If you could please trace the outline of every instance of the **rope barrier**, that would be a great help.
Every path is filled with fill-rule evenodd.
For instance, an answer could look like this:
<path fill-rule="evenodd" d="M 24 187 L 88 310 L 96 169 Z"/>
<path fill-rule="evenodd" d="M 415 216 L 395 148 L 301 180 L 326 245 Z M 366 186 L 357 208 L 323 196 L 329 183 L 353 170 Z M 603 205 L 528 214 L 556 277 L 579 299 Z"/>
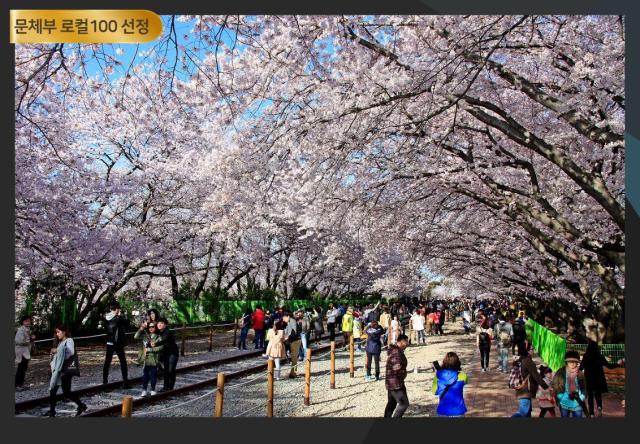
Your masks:
<path fill-rule="evenodd" d="M 213 327 L 218 327 L 233 326 L 235 323 L 228 323 L 226 324 L 213 324 L 197 326 L 193 326 L 185 327 L 187 329 L 201 329 Z M 87 336 L 83 336 L 73 337 L 71 338 L 75 340 L 86 339 L 91 339 L 103 337 L 107 336 L 106 332 L 102 334 L 93 335 Z M 48 339 L 35 340 L 34 343 L 52 342 L 54 338 L 46 338 Z M 126 332 L 126 335 L 130 336 L 135 335 L 136 331 L 132 332 Z"/>
<path fill-rule="evenodd" d="M 200 396 L 184 402 L 179 404 L 170 406 L 165 408 L 151 411 L 141 412 L 132 416 L 142 416 L 154 413 L 156 413 L 181 407 L 195 401 L 211 395 L 216 392 L 218 388 L 217 387 L 212 390 Z"/>

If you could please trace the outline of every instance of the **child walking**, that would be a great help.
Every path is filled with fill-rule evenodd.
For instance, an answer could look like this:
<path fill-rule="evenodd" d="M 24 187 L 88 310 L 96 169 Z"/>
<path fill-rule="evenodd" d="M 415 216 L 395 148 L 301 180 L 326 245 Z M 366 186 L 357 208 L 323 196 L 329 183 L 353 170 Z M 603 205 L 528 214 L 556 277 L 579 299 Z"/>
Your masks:
<path fill-rule="evenodd" d="M 542 386 L 538 386 L 537 396 L 539 403 L 540 410 L 539 417 L 544 417 L 548 412 L 551 417 L 555 417 L 555 397 L 552 386 L 552 379 L 553 373 L 551 368 L 540 365 L 539 370 L 540 374 L 549 387 L 543 390 Z"/>
<path fill-rule="evenodd" d="M 160 360 L 160 353 L 163 347 L 162 345 L 155 346 L 160 337 L 156 332 L 157 328 L 155 322 L 147 322 L 148 333 L 144 328 L 144 324 L 140 326 L 139 330 L 135 334 L 134 339 L 138 339 L 142 336 L 143 352 L 142 360 L 144 365 L 143 370 L 143 390 L 140 396 L 144 397 L 149 394 L 147 390 L 149 383 L 151 388 L 150 395 L 156 395 L 155 387 L 156 389 L 158 364 Z"/>

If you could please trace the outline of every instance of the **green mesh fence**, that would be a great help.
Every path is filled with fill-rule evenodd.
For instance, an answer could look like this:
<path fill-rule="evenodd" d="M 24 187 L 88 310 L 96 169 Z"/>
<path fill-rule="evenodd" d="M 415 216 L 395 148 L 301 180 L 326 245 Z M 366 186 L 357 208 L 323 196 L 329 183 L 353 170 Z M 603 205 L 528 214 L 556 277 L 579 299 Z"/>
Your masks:
<path fill-rule="evenodd" d="M 554 372 L 565 365 L 564 358 L 567 347 L 566 341 L 562 338 L 536 322 L 529 319 L 525 325 L 526 335 L 538 354 L 544 361 Z"/>

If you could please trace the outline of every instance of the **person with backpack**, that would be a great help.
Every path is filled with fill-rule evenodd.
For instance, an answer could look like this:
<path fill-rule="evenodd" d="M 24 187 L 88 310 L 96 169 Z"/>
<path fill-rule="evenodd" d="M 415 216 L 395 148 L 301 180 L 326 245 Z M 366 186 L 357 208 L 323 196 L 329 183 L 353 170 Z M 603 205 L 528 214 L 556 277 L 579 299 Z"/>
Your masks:
<path fill-rule="evenodd" d="M 565 353 L 565 367 L 559 369 L 555 374 L 552 381 L 553 390 L 556 394 L 562 417 L 582 417 L 588 412 L 584 402 L 588 388 L 584 374 L 579 368 L 580 364 L 580 356 L 578 351 L 570 350 Z"/>
<path fill-rule="evenodd" d="M 77 407 L 75 416 L 78 416 L 87 410 L 87 405 L 82 402 L 77 394 L 71 391 L 72 380 L 73 376 L 79 376 L 79 370 L 77 366 L 77 358 L 74 341 L 71 337 L 69 329 L 65 326 L 60 325 L 55 327 L 55 335 L 58 342 L 57 348 L 51 348 L 52 359 L 50 363 L 51 376 L 49 386 L 50 391 L 49 395 L 50 405 L 50 410 L 44 415 L 51 417 L 56 416 L 55 406 L 58 389 L 62 385 L 63 396 L 75 403 Z"/>
<path fill-rule="evenodd" d="M 388 401 L 384 413 L 384 417 L 402 417 L 404 413 L 409 406 L 409 402 L 404 381 L 407 374 L 407 359 L 403 352 L 408 345 L 408 337 L 402 334 L 397 337 L 396 345 L 389 346 L 386 364 L 385 381 L 385 385 L 388 395 Z"/>
<path fill-rule="evenodd" d="M 445 356 L 441 366 L 436 366 L 436 374 L 433 380 L 432 393 L 440 398 L 436 412 L 440 416 L 464 416 L 467 410 L 464 400 L 463 392 L 465 386 L 468 382 L 468 377 L 466 373 L 461 371 L 461 363 L 458 355 L 454 352 L 448 352 Z"/>
<path fill-rule="evenodd" d="M 522 319 L 518 319 L 513 321 L 513 326 L 512 349 L 512 353 L 515 357 L 516 353 L 516 347 L 520 344 L 525 341 L 526 337 L 526 333 L 524 325 L 524 321 Z"/>
<path fill-rule="evenodd" d="M 343 331 L 342 330 L 342 321 L 344 316 L 346 312 L 346 308 L 344 304 L 340 303 L 337 309 L 338 313 L 336 317 L 336 327 L 339 332 Z"/>
<path fill-rule="evenodd" d="M 514 365 L 509 381 L 510 387 L 516 390 L 516 397 L 518 400 L 520 410 L 511 417 L 531 417 L 532 405 L 532 399 L 535 399 L 539 386 L 546 390 L 549 387 L 538 371 L 526 347 L 518 346 L 518 366 Z"/>
<path fill-rule="evenodd" d="M 121 314 L 121 309 L 120 305 L 116 300 L 109 303 L 109 313 L 105 315 L 106 325 L 106 353 L 103 368 L 103 384 L 107 384 L 111 364 L 114 352 L 119 359 L 124 389 L 130 388 L 128 381 L 128 371 L 125 351 L 126 341 L 126 330 L 129 325 L 129 321 Z"/>
<path fill-rule="evenodd" d="M 507 372 L 508 361 L 509 357 L 509 350 L 512 342 L 513 330 L 511 324 L 505 321 L 504 316 L 500 314 L 499 320 L 495 326 L 495 335 L 498 347 L 499 372 Z"/>
<path fill-rule="evenodd" d="M 324 331 L 323 318 L 322 309 L 319 305 L 314 309 L 312 319 L 314 330 L 315 341 L 319 346 L 321 343 L 321 338 Z"/>
<path fill-rule="evenodd" d="M 489 367 L 489 356 L 490 352 L 491 342 L 493 338 L 493 332 L 489 325 L 488 319 L 486 317 L 482 317 L 481 323 L 476 330 L 476 342 L 480 352 L 480 356 L 482 371 L 484 372 L 488 371 Z"/>
<path fill-rule="evenodd" d="M 157 333 L 157 328 L 155 322 L 151 321 L 142 324 L 134 336 L 136 340 L 141 338 L 144 350 L 143 359 L 143 390 L 140 396 L 144 397 L 149 394 L 153 396 L 156 394 L 157 373 L 160 356 L 163 346 L 157 344 L 160 337 Z M 150 394 L 147 390 L 150 383 Z"/>

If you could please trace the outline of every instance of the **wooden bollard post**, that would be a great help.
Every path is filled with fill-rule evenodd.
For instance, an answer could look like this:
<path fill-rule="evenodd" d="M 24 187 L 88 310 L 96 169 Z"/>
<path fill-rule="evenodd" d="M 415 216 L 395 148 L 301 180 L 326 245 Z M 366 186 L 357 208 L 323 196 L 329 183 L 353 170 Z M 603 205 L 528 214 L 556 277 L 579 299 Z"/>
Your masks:
<path fill-rule="evenodd" d="M 222 417 L 223 415 L 224 388 L 225 380 L 225 376 L 223 372 L 217 373 L 217 388 L 215 408 L 215 417 Z"/>
<path fill-rule="evenodd" d="M 184 357 L 185 355 L 185 350 L 186 332 L 186 326 L 183 322 L 182 331 L 182 339 L 180 355 Z"/>
<path fill-rule="evenodd" d="M 273 385 L 274 377 L 274 362 L 271 358 L 268 361 L 268 368 L 267 391 L 267 417 L 273 417 L 273 409 L 274 387 L 274 383 Z"/>
<path fill-rule="evenodd" d="M 127 395 L 123 397 L 122 404 L 122 417 L 126 417 L 127 418 L 131 417 L 132 411 L 132 407 L 133 397 L 129 395 Z"/>
<path fill-rule="evenodd" d="M 237 331 L 238 327 L 238 320 L 237 318 L 235 319 L 234 330 L 233 342 L 232 346 L 236 346 Z"/>
<path fill-rule="evenodd" d="M 330 366 L 330 387 L 331 389 L 335 389 L 335 341 L 331 341 L 330 346 L 330 361 L 331 359 Z"/>
<path fill-rule="evenodd" d="M 354 376 L 355 371 L 354 356 L 355 350 L 354 343 L 354 339 L 353 335 L 350 335 L 349 338 L 350 359 L 350 363 L 349 367 L 350 371 L 350 377 L 353 378 Z"/>
<path fill-rule="evenodd" d="M 304 405 L 309 407 L 310 403 L 310 394 L 311 372 L 311 348 L 307 349 L 305 365 L 305 378 L 304 401 Z"/>
<path fill-rule="evenodd" d="M 209 334 L 209 342 L 208 351 L 210 352 L 212 351 L 213 343 L 213 323 L 210 327 Z"/>

